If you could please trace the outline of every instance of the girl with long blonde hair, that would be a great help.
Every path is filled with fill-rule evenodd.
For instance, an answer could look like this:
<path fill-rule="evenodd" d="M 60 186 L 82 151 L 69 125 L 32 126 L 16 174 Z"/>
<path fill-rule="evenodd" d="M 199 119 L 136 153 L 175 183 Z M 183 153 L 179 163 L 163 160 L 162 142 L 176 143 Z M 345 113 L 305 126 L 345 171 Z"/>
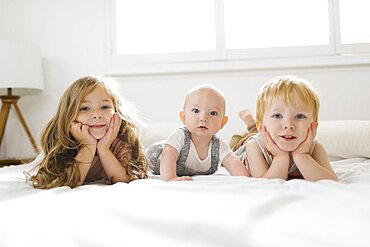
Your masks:
<path fill-rule="evenodd" d="M 27 176 L 35 188 L 46 189 L 62 186 L 76 187 L 83 184 L 99 183 L 106 184 L 112 184 L 118 182 L 129 182 L 136 179 L 148 178 L 147 171 L 147 161 L 138 137 L 138 122 L 135 113 L 123 99 L 114 86 L 115 82 L 110 79 L 96 76 L 86 76 L 77 80 L 66 90 L 61 99 L 56 114 L 47 124 L 41 134 L 41 146 L 45 157 L 37 166 L 37 174 Z"/>

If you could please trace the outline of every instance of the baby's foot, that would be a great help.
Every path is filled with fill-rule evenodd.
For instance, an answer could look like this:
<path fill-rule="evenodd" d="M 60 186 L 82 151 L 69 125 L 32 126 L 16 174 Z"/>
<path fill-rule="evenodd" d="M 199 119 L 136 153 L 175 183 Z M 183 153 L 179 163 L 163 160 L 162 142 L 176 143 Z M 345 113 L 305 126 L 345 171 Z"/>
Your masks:
<path fill-rule="evenodd" d="M 250 110 L 248 109 L 244 109 L 239 112 L 239 116 L 243 121 L 246 125 L 247 125 L 253 122 L 254 120 L 253 116 Z"/>

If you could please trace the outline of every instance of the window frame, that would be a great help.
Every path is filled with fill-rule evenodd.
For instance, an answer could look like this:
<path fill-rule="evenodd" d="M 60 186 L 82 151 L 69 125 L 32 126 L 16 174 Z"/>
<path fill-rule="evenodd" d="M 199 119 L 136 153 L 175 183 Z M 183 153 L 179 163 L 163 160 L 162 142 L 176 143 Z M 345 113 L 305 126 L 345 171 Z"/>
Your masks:
<path fill-rule="evenodd" d="M 140 55 L 116 55 L 115 18 L 116 13 L 115 6 L 115 0 L 111 0 L 107 3 L 108 15 L 108 49 L 106 71 L 108 75 L 134 75 L 157 74 L 169 74 L 180 73 L 225 71 L 248 70 L 282 69 L 287 68 L 304 68 L 330 66 L 365 65 L 370 65 L 370 44 L 341 44 L 340 39 L 340 31 L 339 0 L 328 0 L 330 37 L 329 45 L 274 48 L 244 49 L 226 50 L 224 41 L 225 34 L 223 28 L 223 0 L 215 0 L 216 36 L 216 51 L 187 52 L 162 54 Z"/>

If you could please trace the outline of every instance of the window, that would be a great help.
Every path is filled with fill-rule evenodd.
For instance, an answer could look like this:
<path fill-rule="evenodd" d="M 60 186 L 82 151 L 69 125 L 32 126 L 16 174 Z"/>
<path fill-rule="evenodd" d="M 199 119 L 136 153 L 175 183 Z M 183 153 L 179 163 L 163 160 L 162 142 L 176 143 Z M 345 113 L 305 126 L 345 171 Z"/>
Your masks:
<path fill-rule="evenodd" d="M 370 43 L 370 17 L 369 13 L 370 7 L 370 2 L 363 0 L 340 0 L 340 24 L 341 44 L 349 44 Z"/>
<path fill-rule="evenodd" d="M 129 67 L 141 65 L 159 66 L 164 63 L 180 67 L 189 66 L 194 63 L 212 65 L 233 61 L 247 61 L 253 59 L 262 59 L 318 57 L 338 57 L 342 54 L 359 53 L 368 53 L 370 49 L 370 17 L 367 13 L 370 3 L 366 0 L 308 0 L 304 1 L 288 0 L 172 0 L 114 0 L 112 6 L 112 18 L 111 64 Z"/>

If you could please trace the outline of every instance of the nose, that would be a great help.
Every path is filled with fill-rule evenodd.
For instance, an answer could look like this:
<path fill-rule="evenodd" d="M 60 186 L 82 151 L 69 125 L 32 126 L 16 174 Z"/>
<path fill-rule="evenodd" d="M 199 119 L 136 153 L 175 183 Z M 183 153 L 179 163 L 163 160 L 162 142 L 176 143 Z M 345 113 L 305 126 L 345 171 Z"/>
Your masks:
<path fill-rule="evenodd" d="M 100 111 L 94 111 L 92 115 L 92 118 L 95 119 L 101 119 L 102 117 L 102 115 Z"/>
<path fill-rule="evenodd" d="M 289 130 L 294 130 L 295 128 L 294 124 L 290 121 L 286 121 L 284 124 L 284 129 Z"/>
<path fill-rule="evenodd" d="M 204 123 L 207 122 L 207 118 L 206 114 L 201 114 L 200 117 L 200 121 Z"/>

